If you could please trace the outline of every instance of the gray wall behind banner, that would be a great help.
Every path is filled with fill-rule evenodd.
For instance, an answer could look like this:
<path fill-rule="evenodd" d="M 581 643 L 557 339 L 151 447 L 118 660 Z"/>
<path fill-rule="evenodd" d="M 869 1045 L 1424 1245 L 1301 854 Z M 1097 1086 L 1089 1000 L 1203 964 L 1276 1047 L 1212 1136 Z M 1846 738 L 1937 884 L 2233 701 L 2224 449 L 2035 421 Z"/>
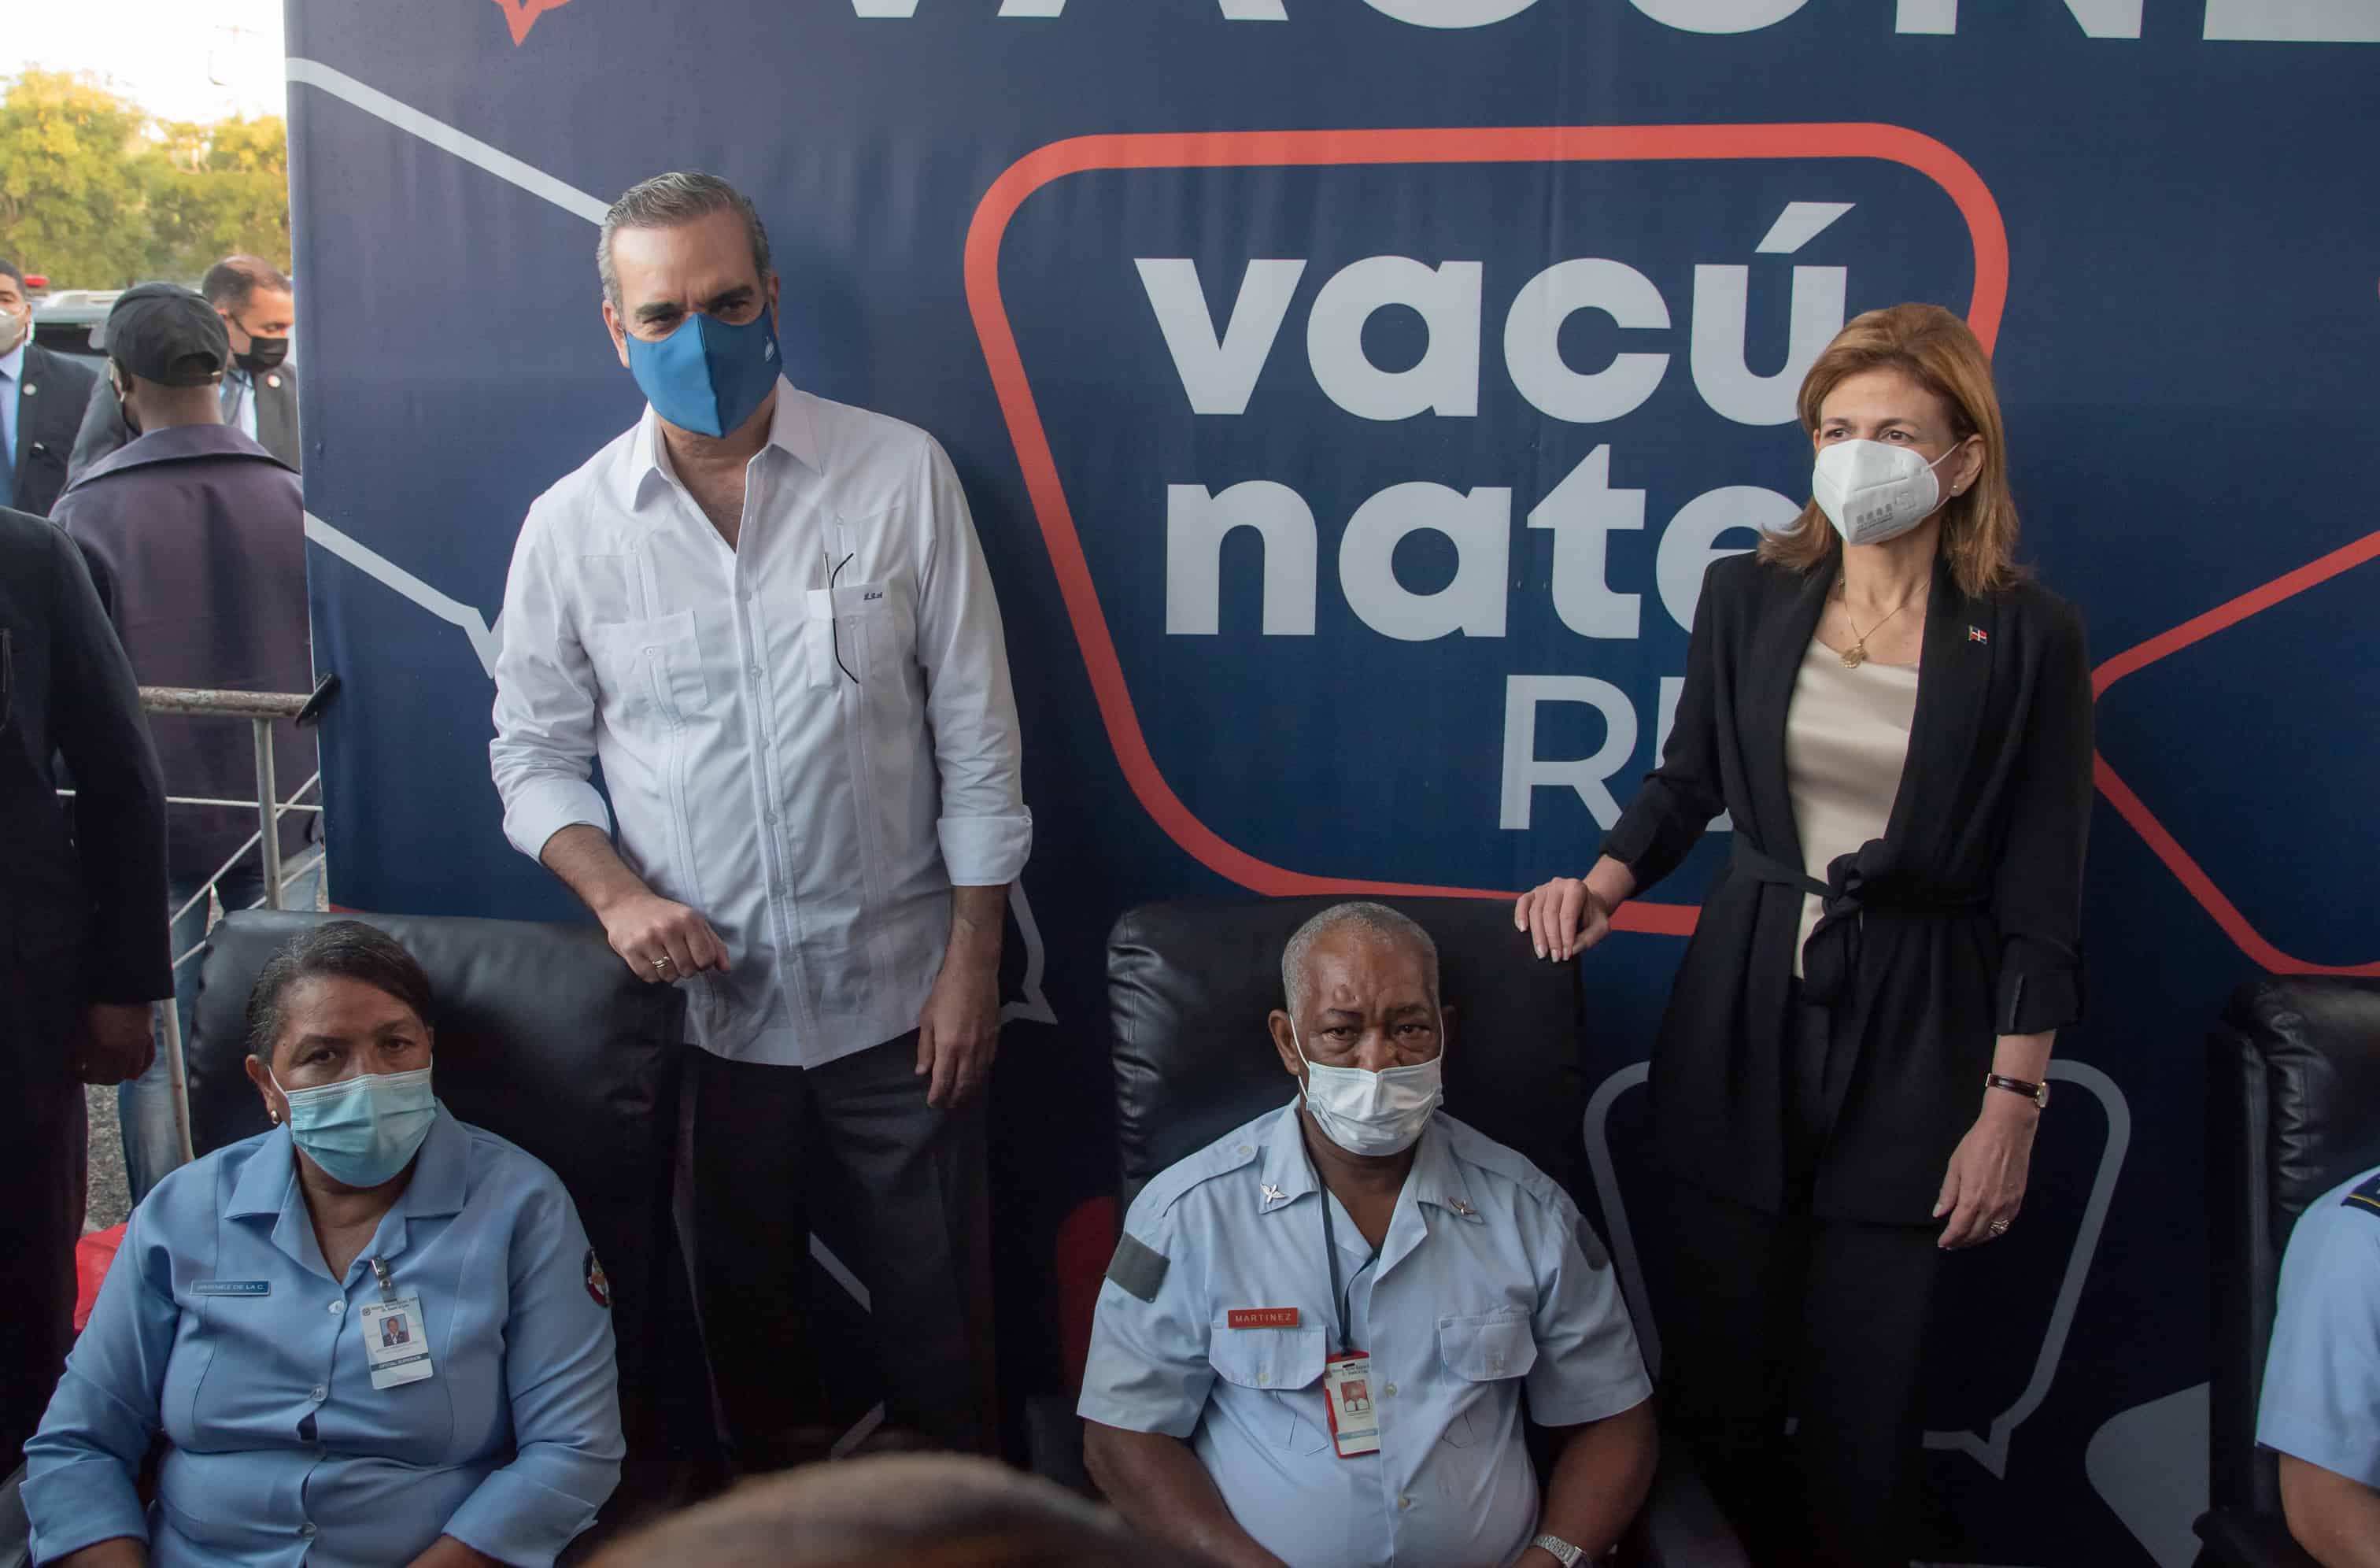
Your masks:
<path fill-rule="evenodd" d="M 2200 1039 L 2227 989 L 2256 972 L 2380 960 L 2380 860 L 2366 806 L 2380 785 L 2369 433 L 2380 423 L 2380 179 L 2365 153 L 2380 80 L 2380 22 L 2348 0 L 467 0 L 392 7 L 290 0 L 291 109 L 317 660 L 346 683 L 322 736 L 336 899 L 367 909 L 576 918 L 561 890 L 504 844 L 486 764 L 491 662 L 506 562 L 527 504 L 639 412 L 598 322 L 592 223 L 621 188 L 665 167 L 710 168 L 755 195 L 778 243 L 789 369 L 809 390 L 911 419 L 941 438 L 966 483 L 1009 627 L 1038 837 L 1011 934 L 1010 1022 L 994 1088 L 1005 1383 L 1012 1393 L 1062 1382 L 1050 1265 L 1060 1222 L 1110 1181 L 1102 935 L 1135 902 L 1366 884 L 1502 892 L 1579 869 L 1658 749 L 1703 566 L 1806 495 L 1808 450 L 1790 414 L 1801 370 L 1848 312 L 1913 298 L 1964 310 L 1996 348 L 2029 559 L 2085 613 L 2100 675 L 2100 785 L 2087 910 L 2092 1015 L 2058 1041 L 2065 1066 L 2020 1232 L 1959 1264 L 1930 1437 L 1935 1557 L 1995 1563 L 2183 1562 L 2204 1478 Z M 1592 1137 L 1626 1154 L 1641 1131 L 1641 1065 L 1723 830 L 1585 968 L 1597 1028 Z"/>

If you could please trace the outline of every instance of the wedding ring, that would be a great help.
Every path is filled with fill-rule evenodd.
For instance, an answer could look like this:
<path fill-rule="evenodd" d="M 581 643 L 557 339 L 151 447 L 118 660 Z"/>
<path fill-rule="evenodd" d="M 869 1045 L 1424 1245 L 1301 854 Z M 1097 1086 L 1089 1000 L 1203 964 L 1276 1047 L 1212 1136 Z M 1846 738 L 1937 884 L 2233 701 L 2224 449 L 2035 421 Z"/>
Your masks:
<path fill-rule="evenodd" d="M 673 965 L 673 960 L 665 954 L 651 960 L 650 964 L 658 977 L 666 978 Z"/>
<path fill-rule="evenodd" d="M 1992 1222 L 1988 1227 L 1990 1234 L 1996 1237 L 2005 1234 L 2010 1228 L 2010 1222 L 2003 1218 Z"/>

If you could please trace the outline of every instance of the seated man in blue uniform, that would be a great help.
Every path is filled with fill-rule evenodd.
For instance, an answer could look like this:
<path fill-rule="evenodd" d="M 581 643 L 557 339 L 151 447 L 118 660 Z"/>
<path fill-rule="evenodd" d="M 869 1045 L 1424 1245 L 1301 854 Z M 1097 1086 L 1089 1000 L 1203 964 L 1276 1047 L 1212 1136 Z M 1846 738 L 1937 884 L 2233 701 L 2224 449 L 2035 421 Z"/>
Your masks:
<path fill-rule="evenodd" d="M 2315 1201 L 2300 1219 L 2287 1246 L 2258 1420 L 2257 1441 L 2277 1453 L 2285 1515 L 2293 1537 L 2325 1568 L 2380 1568 L 2380 1169 L 2362 1173 Z"/>
<path fill-rule="evenodd" d="M 1317 916 L 1290 941 L 1282 963 L 1286 1006 L 1269 1020 L 1282 1065 L 1301 1087 L 1292 1102 L 1234 1131 L 1154 1179 L 1135 1201 L 1100 1295 L 1081 1402 L 1089 1469 L 1114 1504 L 1140 1528 L 1229 1564 L 1554 1568 L 1601 1555 L 1627 1526 L 1648 1489 L 1658 1449 L 1649 1383 L 1609 1258 L 1569 1197 L 1526 1160 L 1436 1109 L 1450 1021 L 1439 1003 L 1436 946 L 1410 918 L 1378 905 L 1344 904 Z M 1524 1392 L 1529 1417 L 1559 1433 L 1559 1456 L 1542 1497 L 1523 1437 Z"/>

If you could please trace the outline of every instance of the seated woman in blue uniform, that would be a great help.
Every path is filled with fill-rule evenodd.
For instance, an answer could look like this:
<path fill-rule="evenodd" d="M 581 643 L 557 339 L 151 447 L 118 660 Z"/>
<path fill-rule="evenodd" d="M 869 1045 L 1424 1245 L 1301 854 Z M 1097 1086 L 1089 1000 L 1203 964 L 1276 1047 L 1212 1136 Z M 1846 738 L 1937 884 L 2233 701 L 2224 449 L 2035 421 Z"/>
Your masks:
<path fill-rule="evenodd" d="M 36 1438 L 27 1445 L 24 1492 L 36 1561 L 74 1566 L 308 1564 L 310 1568 L 548 1564 L 589 1524 L 617 1482 L 623 1452 L 613 1329 L 596 1262 L 572 1201 L 550 1169 L 504 1140 L 457 1121 L 431 1097 L 431 985 L 412 955 L 374 927 L 342 920 L 300 934 L 264 967 L 249 1001 L 249 1073 L 275 1128 L 173 1172 L 139 1208 Z M 157 1439 L 165 1440 L 152 1502 L 143 1508 L 135 1480 Z"/>

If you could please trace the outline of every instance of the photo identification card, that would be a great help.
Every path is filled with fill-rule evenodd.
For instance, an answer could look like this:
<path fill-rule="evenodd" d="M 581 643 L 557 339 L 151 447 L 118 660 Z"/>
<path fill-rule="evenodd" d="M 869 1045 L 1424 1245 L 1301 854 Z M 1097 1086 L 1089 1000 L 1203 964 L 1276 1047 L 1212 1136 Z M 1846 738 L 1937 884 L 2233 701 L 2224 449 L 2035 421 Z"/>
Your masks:
<path fill-rule="evenodd" d="M 364 1307 L 358 1314 L 373 1387 L 382 1390 L 428 1379 L 433 1374 L 419 1295 L 406 1295 L 395 1300 Z"/>
<path fill-rule="evenodd" d="M 1373 1401 L 1368 1353 L 1352 1352 L 1331 1356 L 1325 1366 L 1324 1387 L 1333 1439 L 1340 1457 L 1355 1457 L 1378 1452 L 1380 1446 L 1378 1421 Z"/>

